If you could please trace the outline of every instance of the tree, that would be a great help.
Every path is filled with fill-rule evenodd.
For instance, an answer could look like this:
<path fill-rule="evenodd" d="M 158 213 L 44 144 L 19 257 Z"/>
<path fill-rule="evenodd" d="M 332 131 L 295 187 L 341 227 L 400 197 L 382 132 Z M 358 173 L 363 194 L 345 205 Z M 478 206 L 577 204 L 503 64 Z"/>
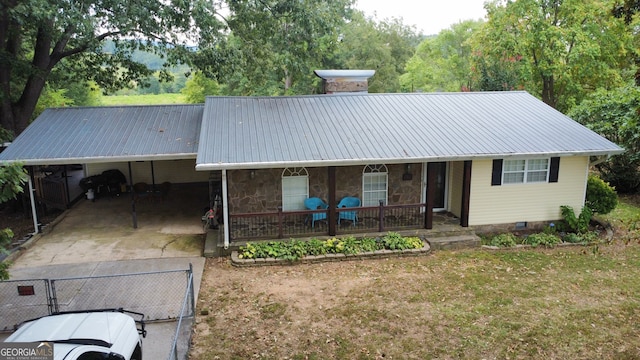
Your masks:
<path fill-rule="evenodd" d="M 640 86 L 640 33 L 638 33 L 637 29 L 640 22 L 640 17 L 637 15 L 640 14 L 640 0 L 625 0 L 621 2 L 616 2 L 612 11 L 612 12 L 615 17 L 623 19 L 625 24 L 629 27 L 629 31 L 634 35 L 635 46 L 633 46 L 634 51 L 631 54 L 632 60 L 635 65 L 634 81 L 636 86 Z"/>
<path fill-rule="evenodd" d="M 442 30 L 438 35 L 426 39 L 419 45 L 415 55 L 406 63 L 406 73 L 401 77 L 402 91 L 422 91 L 426 92 L 439 91 L 460 91 L 472 88 L 472 74 L 471 63 L 472 49 L 469 40 L 474 32 L 478 31 L 483 22 L 468 20 L 451 26 L 449 29 Z"/>
<path fill-rule="evenodd" d="M 220 87 L 216 81 L 208 78 L 200 72 L 195 72 L 186 83 L 181 92 L 185 96 L 187 103 L 205 103 L 205 96 L 218 95 L 220 92 Z"/>
<path fill-rule="evenodd" d="M 541 97 L 544 102 L 561 111 L 565 111 L 581 101 L 586 94 L 600 87 L 612 88 L 621 84 L 623 79 L 620 70 L 626 62 L 625 56 L 632 48 L 629 34 L 626 30 L 622 21 L 611 16 L 607 0 L 520 0 L 508 1 L 503 5 L 498 1 L 487 3 L 488 21 L 474 39 L 475 48 L 482 57 L 490 59 L 489 64 L 512 59 L 518 59 L 518 70 L 520 81 L 528 91 Z"/>
<path fill-rule="evenodd" d="M 387 19 L 379 21 L 372 18 L 366 18 L 360 11 L 355 11 L 350 22 L 341 29 L 341 38 L 335 53 L 326 59 L 327 68 L 356 69 L 368 69 L 375 70 L 376 74 L 369 81 L 369 92 L 400 92 L 400 77 L 404 72 L 405 64 L 413 56 L 416 47 L 421 40 L 421 36 L 414 27 L 404 25 L 401 19 Z"/>
<path fill-rule="evenodd" d="M 14 163 L 13 164 L 0 166 L 0 204 L 16 198 L 15 197 L 23 191 L 23 186 L 27 179 L 27 175 L 21 163 Z M 13 232 L 7 228 L 5 229 L 0 229 L 0 252 L 6 252 L 6 247 L 11 241 L 13 237 Z M 0 280 L 6 280 L 9 278 L 8 269 L 8 264 L 5 262 L 0 262 Z"/>
<path fill-rule="evenodd" d="M 579 105 L 573 108 L 568 114 L 569 116 L 610 140 L 620 145 L 625 149 L 625 153 L 613 156 L 610 160 L 597 165 L 601 178 L 615 187 L 618 192 L 625 193 L 636 192 L 640 187 L 640 88 L 631 85 L 611 90 L 601 89 L 592 94 Z"/>
<path fill-rule="evenodd" d="M 350 16 L 352 0 L 235 0 L 228 1 L 229 15 L 225 18 L 231 34 L 199 49 L 194 65 L 208 77 L 229 85 L 225 91 L 234 95 L 279 95 L 301 93 L 310 93 L 315 87 L 312 71 L 321 64 L 321 60 L 327 53 L 331 53 L 336 46 L 340 27 Z"/>
<path fill-rule="evenodd" d="M 11 131 L 16 135 L 25 129 L 47 82 L 56 68 L 64 67 L 66 71 L 58 72 L 59 78 L 92 80 L 107 92 L 118 89 L 134 81 L 139 81 L 151 74 L 151 70 L 131 58 L 135 50 L 142 50 L 162 54 L 165 58 L 165 64 L 170 65 L 187 60 L 191 52 L 185 43 L 210 43 L 217 38 L 224 27 L 217 16 L 214 2 L 207 0 L 166 1 L 160 0 L 125 0 L 103 1 L 71 0 L 1 0 L 0 8 L 0 126 Z M 102 43 L 108 39 L 114 40 L 113 52 L 103 51 Z"/>

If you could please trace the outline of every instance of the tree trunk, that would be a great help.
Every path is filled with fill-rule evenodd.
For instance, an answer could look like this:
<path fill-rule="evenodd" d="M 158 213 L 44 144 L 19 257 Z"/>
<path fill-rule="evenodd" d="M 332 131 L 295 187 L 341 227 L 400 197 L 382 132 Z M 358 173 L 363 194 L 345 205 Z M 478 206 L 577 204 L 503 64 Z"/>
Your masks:
<path fill-rule="evenodd" d="M 553 75 L 543 75 L 542 78 L 543 85 L 542 94 L 542 100 L 551 107 L 556 108 L 556 101 L 554 87 L 554 80 Z"/>

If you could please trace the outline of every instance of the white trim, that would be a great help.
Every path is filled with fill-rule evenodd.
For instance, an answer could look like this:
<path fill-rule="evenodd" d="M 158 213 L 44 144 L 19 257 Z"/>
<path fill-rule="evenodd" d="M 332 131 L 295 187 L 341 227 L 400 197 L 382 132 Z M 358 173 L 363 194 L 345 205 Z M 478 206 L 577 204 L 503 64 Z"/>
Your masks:
<path fill-rule="evenodd" d="M 222 190 L 223 202 L 222 200 L 223 208 L 223 213 L 224 223 L 223 227 L 224 231 L 224 248 L 225 250 L 229 248 L 230 238 L 229 221 L 228 200 L 227 202 L 228 196 L 228 189 L 227 172 L 223 168 L 221 177 L 222 179 Z"/>
<path fill-rule="evenodd" d="M 450 203 L 450 198 L 449 200 L 450 192 L 450 178 L 451 180 L 450 171 L 450 162 L 446 161 L 444 185 L 445 186 L 444 195 L 444 207 L 440 208 L 433 208 L 433 211 L 438 212 L 447 211 L 449 207 Z M 427 162 L 422 163 L 422 168 L 421 191 L 421 202 L 426 204 L 427 179 Z M 441 160 L 437 162 L 442 162 Z"/>
<path fill-rule="evenodd" d="M 377 206 L 378 204 L 373 205 L 369 204 L 367 205 L 367 198 L 365 195 L 365 176 L 370 175 L 370 176 L 379 175 L 384 175 L 385 183 L 384 195 L 385 195 L 384 201 L 384 205 L 388 204 L 389 173 L 388 168 L 385 164 L 368 164 L 363 168 L 361 182 L 362 180 L 362 205 L 365 206 Z M 372 193 L 375 191 L 369 191 L 366 193 Z M 375 192 L 381 192 L 379 190 Z"/>
<path fill-rule="evenodd" d="M 289 179 L 296 178 L 296 180 L 304 180 L 305 184 L 304 185 L 304 196 L 303 200 L 309 197 L 309 177 L 307 169 L 303 167 L 299 168 L 285 168 L 281 175 L 281 202 L 283 211 L 305 210 L 304 202 L 301 203 L 299 207 L 295 208 L 291 207 L 285 207 L 285 179 Z"/>
<path fill-rule="evenodd" d="M 475 154 L 455 156 L 413 157 L 402 158 L 368 159 L 328 160 L 275 161 L 267 162 L 219 163 L 201 163 L 196 165 L 196 171 L 218 170 L 227 169 L 267 169 L 293 167 L 317 167 L 340 166 L 365 166 L 372 163 L 397 164 L 428 162 L 447 162 L 477 160 L 481 160 L 530 158 L 540 158 L 590 156 L 617 155 L 623 153 L 624 149 L 619 151 L 581 151 L 549 153 L 542 153 L 482 154 Z M 30 165 L 29 160 L 23 161 L 23 163 Z M 82 163 L 82 161 L 77 161 L 72 163 Z"/>
<path fill-rule="evenodd" d="M 548 183 L 551 170 L 551 158 L 523 158 L 519 159 L 504 159 L 503 162 L 501 178 L 501 185 L 514 185 L 527 184 L 544 183 Z M 530 170 L 529 167 L 530 161 L 534 161 L 536 160 L 546 160 L 546 173 L 545 180 L 535 181 L 528 181 L 528 173 L 540 173 L 544 170 Z M 524 167 L 522 171 L 507 171 L 506 168 L 507 168 L 506 163 L 509 161 L 524 161 Z M 522 174 L 523 177 L 521 182 L 505 182 L 505 174 Z"/>
<path fill-rule="evenodd" d="M 28 177 L 28 186 L 30 195 L 31 205 L 32 215 L 34 226 L 34 234 L 38 234 L 39 232 L 38 220 L 35 202 L 33 183 L 32 182 L 30 174 Z"/>

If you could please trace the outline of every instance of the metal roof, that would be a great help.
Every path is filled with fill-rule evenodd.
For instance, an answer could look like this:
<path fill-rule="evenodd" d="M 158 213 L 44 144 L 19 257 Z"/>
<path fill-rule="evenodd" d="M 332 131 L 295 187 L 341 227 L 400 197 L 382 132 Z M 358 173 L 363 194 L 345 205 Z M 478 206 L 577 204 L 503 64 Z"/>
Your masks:
<path fill-rule="evenodd" d="M 460 160 L 517 156 L 613 155 L 623 152 L 621 148 L 554 109 L 526 92 L 506 92 L 395 94 L 327 95 L 284 97 L 206 97 L 196 169 L 201 170 L 303 166 L 355 165 L 360 164 Z"/>
<path fill-rule="evenodd" d="M 21 161 L 28 165 L 64 164 L 177 159 L 196 159 L 199 135 L 204 105 L 199 105 L 168 105 L 101 107 L 56 108 L 47 109 L 0 154 L 0 161 Z"/>

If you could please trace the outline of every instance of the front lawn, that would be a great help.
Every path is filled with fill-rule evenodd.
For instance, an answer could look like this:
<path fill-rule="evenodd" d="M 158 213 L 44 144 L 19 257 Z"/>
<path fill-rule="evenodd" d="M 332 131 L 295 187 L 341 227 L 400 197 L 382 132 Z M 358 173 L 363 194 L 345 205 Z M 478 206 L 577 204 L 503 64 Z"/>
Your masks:
<path fill-rule="evenodd" d="M 511 251 L 487 251 L 478 249 L 459 251 L 437 251 L 423 257 L 239 269 L 229 265 L 228 260 L 208 259 L 197 304 L 197 320 L 190 359 L 460 359 L 538 359 L 640 359 L 640 245 L 637 238 L 624 240 L 616 239 L 610 244 L 555 248 L 540 248 Z M 625 213 L 633 217 L 640 213 L 637 205 L 624 201 Z"/>

